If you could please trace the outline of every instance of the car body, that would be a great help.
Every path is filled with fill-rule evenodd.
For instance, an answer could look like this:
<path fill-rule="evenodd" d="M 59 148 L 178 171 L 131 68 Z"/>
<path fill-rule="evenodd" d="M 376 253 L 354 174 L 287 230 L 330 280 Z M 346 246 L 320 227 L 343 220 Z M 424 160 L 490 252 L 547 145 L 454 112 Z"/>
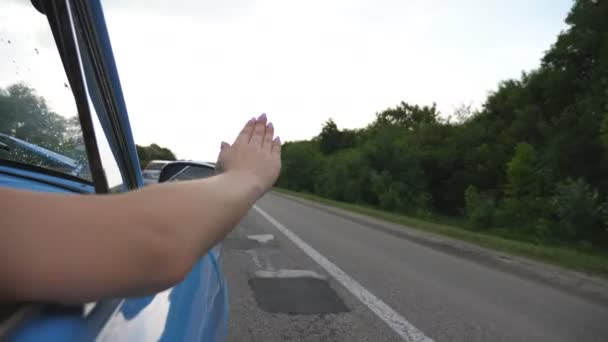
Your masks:
<path fill-rule="evenodd" d="M 143 180 L 145 185 L 153 184 L 157 183 L 160 175 L 161 169 L 167 164 L 171 161 L 157 160 L 151 160 L 146 166 L 142 172 Z"/>
<path fill-rule="evenodd" d="M 0 186 L 28 190 L 86 195 L 116 191 L 131 191 L 143 187 L 143 180 L 110 42 L 100 1 L 55 0 L 51 1 L 32 1 L 37 10 L 45 14 L 57 45 L 76 104 L 82 129 L 88 165 L 82 164 L 73 158 L 4 134 L 0 140 Z M 7 308 L 0 307 L 0 340 L 17 341 L 140 341 L 147 340 L 174 341 L 216 341 L 225 339 L 227 326 L 227 294 L 224 277 L 221 270 L 221 245 L 216 245 L 196 263 L 191 272 L 182 282 L 173 287 L 150 296 L 135 298 L 111 298 L 81 305 L 62 306 L 34 303 Z M 42 167 L 4 158 L 1 153 L 9 153 L 15 145 L 55 164 L 58 168 Z M 110 182 L 110 166 L 116 166 L 118 183 Z M 105 153 L 102 146 L 107 146 L 109 152 Z"/>

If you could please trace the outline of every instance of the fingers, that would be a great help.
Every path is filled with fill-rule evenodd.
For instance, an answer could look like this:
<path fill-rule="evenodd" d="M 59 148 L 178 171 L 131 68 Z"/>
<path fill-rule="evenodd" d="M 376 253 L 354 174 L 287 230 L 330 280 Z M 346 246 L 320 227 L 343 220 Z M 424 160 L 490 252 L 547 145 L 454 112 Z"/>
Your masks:
<path fill-rule="evenodd" d="M 272 142 L 272 152 L 280 154 L 281 150 L 281 142 L 279 137 L 276 137 Z"/>
<path fill-rule="evenodd" d="M 223 158 L 227 152 L 229 147 L 230 147 L 230 144 L 226 143 L 227 142 L 222 142 L 220 151 L 218 155 L 218 161 L 223 159 Z"/>
<path fill-rule="evenodd" d="M 236 139 L 234 144 L 252 143 L 261 146 L 271 146 L 271 150 L 274 147 L 276 139 L 273 141 L 274 131 L 273 123 L 267 123 L 267 119 L 266 114 L 262 114 L 256 119 L 254 118 L 248 121 Z M 221 147 L 222 151 L 225 147 L 230 147 L 230 143 L 222 142 Z M 278 143 L 280 150 L 280 139 Z"/>
<path fill-rule="evenodd" d="M 254 129 L 256 125 L 256 119 L 252 117 L 245 125 L 237 137 L 234 144 L 244 144 L 248 143 L 251 139 Z"/>
<path fill-rule="evenodd" d="M 226 152 L 228 147 L 230 147 L 231 146 L 227 143 L 222 141 L 221 146 L 220 152 L 219 152 L 218 156 L 218 160 L 221 160 L 224 155 Z"/>
<path fill-rule="evenodd" d="M 231 145 L 226 142 L 222 141 L 221 145 L 221 149 L 220 151 L 216 162 L 215 173 L 216 174 L 222 173 L 224 168 L 224 159 L 226 158 L 226 154 L 230 152 L 227 151 L 230 146 Z"/>
<path fill-rule="evenodd" d="M 266 125 L 267 121 L 266 114 L 262 114 L 257 120 L 255 124 L 255 126 L 250 142 L 253 144 L 260 145 L 260 147 L 263 143 L 264 138 L 266 129 Z"/>
<path fill-rule="evenodd" d="M 274 132 L 274 128 L 272 123 L 268 123 L 268 124 L 266 127 L 265 134 L 263 139 L 262 146 L 270 147 L 271 149 L 271 145 L 273 140 Z"/>

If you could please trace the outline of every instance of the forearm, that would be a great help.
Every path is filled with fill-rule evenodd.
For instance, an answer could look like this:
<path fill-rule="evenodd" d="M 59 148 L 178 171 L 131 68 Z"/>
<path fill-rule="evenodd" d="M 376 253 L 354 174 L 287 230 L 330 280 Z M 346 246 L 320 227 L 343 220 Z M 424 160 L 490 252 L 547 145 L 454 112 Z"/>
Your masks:
<path fill-rule="evenodd" d="M 162 184 L 145 188 L 140 191 L 120 195 L 92 196 L 57 195 L 11 191 L 0 201 L 4 208 L 13 211 L 10 220 L 4 218 L 0 235 L 0 271 L 4 275 L 0 286 L 0 300 L 46 300 L 68 302 L 77 302 L 107 297 L 154 292 L 179 282 L 190 270 L 193 264 L 237 223 L 260 194 L 260 190 L 241 175 L 228 173 L 198 181 Z"/>
<path fill-rule="evenodd" d="M 161 237 L 165 237 L 169 241 L 174 243 L 178 249 L 189 258 L 195 258 L 189 262 L 195 262 L 232 229 L 246 213 L 261 194 L 263 190 L 245 175 L 233 173 L 228 173 L 201 180 L 188 182 L 163 184 L 152 186 L 131 194 L 128 201 L 138 203 L 139 210 L 148 214 L 141 215 L 148 221 L 144 225 L 151 227 Z"/>

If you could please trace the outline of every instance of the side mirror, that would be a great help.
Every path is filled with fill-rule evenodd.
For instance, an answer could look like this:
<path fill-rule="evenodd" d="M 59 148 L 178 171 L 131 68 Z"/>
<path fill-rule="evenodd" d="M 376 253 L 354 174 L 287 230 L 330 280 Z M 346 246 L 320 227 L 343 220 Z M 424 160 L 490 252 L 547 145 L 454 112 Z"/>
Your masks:
<path fill-rule="evenodd" d="M 162 169 L 158 181 L 160 183 L 170 181 L 180 181 L 207 178 L 215 175 L 215 164 L 184 161 L 178 161 L 166 164 Z"/>

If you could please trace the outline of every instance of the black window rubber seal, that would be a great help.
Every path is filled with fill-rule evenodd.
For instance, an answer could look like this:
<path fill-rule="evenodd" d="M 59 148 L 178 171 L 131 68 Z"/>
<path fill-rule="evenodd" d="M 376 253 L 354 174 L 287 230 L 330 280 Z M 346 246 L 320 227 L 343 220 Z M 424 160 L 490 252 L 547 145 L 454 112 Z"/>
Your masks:
<path fill-rule="evenodd" d="M 108 193 L 109 189 L 104 169 L 103 168 L 100 156 L 95 131 L 93 125 L 92 115 L 88 101 L 88 96 L 82 71 L 75 39 L 76 34 L 73 30 L 72 23 L 68 11 L 66 0 L 49 0 L 40 2 L 45 12 L 61 57 L 76 104 L 85 144 L 86 151 L 89 158 L 89 165 L 96 193 Z"/>

